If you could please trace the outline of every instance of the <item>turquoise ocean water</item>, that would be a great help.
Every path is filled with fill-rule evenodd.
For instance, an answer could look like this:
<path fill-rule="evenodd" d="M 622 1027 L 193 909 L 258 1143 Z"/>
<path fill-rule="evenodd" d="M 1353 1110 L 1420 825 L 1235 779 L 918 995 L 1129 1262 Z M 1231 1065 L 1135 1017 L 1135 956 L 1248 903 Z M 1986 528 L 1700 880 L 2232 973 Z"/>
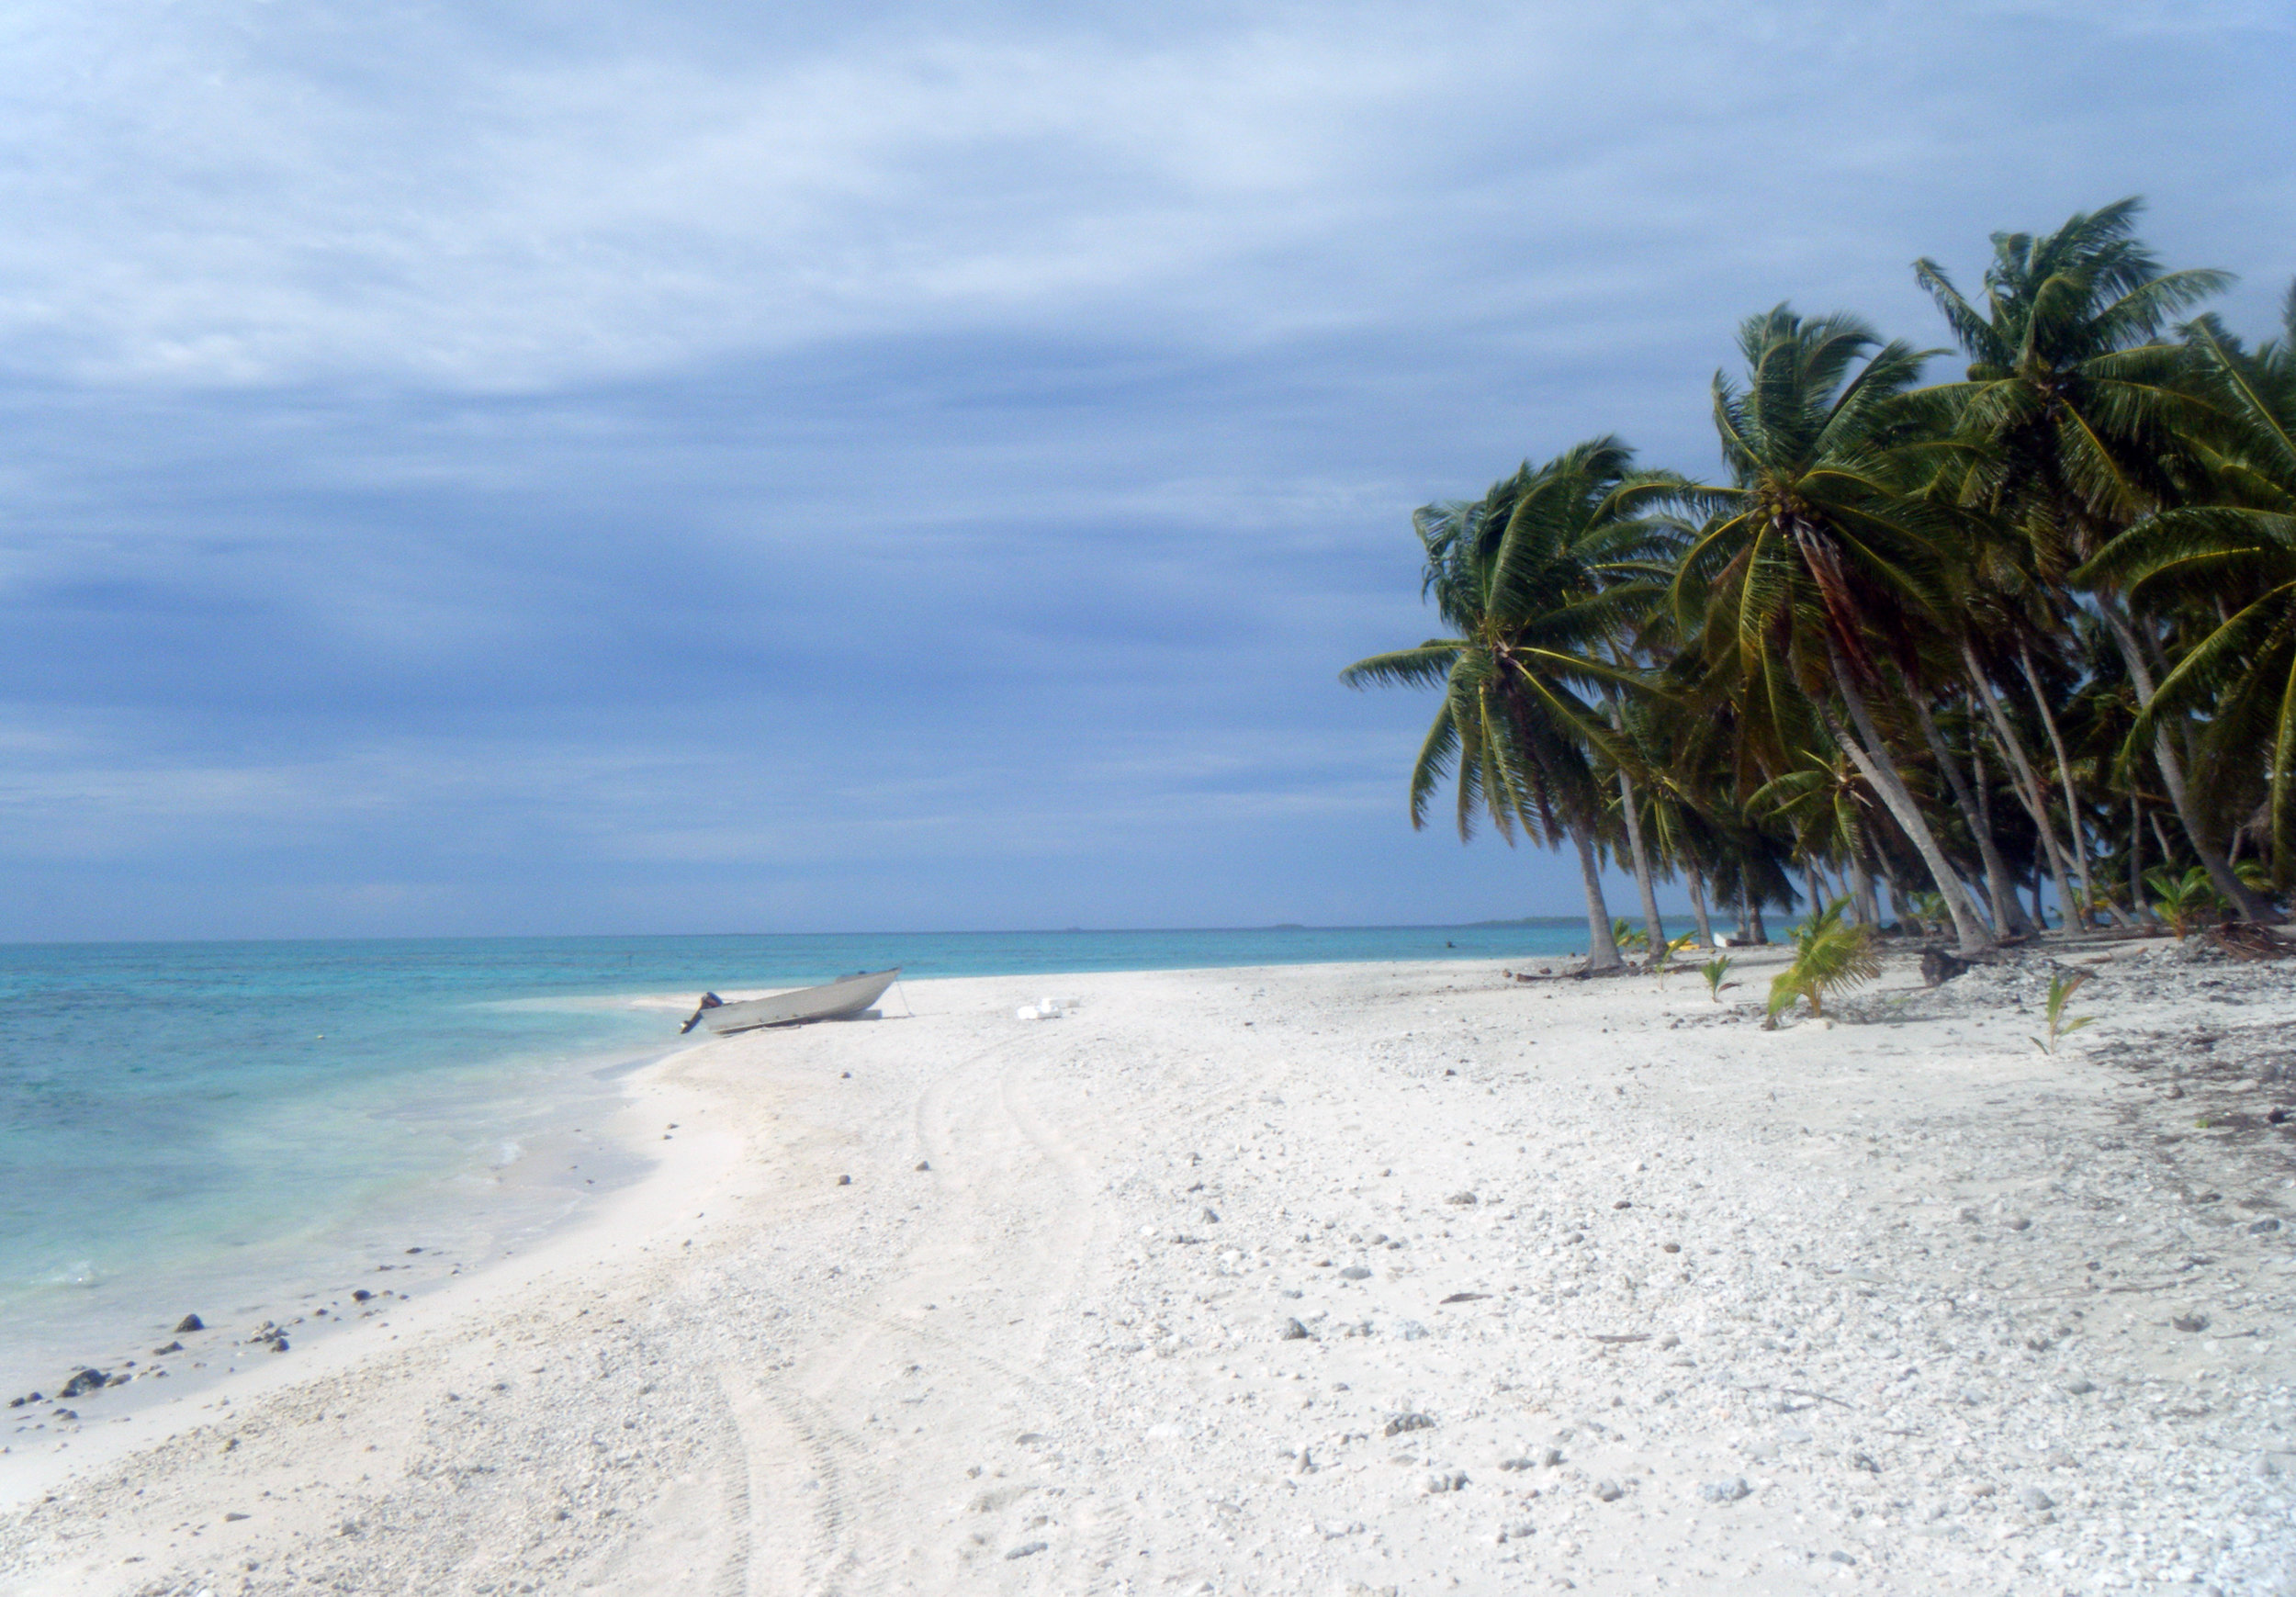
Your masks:
<path fill-rule="evenodd" d="M 415 1282 L 523 1244 L 637 1172 L 594 1130 L 617 1101 L 617 1073 L 677 1047 L 680 1015 L 632 1002 L 647 995 L 794 985 L 898 963 L 911 979 L 1344 962 L 1536 957 L 1583 947 L 1583 922 L 1449 928 L 0 946 L 0 1397 L 50 1381 L 74 1362 L 115 1359 L 192 1310 L 208 1319 L 277 1317 L 356 1281 Z"/>

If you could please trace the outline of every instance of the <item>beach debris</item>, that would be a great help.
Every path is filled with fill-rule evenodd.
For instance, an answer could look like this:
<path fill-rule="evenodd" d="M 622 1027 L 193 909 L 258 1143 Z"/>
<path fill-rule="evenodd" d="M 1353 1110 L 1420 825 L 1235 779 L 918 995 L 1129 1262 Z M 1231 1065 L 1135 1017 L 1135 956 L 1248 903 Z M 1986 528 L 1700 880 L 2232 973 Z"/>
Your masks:
<path fill-rule="evenodd" d="M 1445 1305 L 1486 1299 L 1490 1298 L 1491 1294 L 1477 1292 L 1457 1292 L 1441 1299 L 1440 1303 Z"/>
<path fill-rule="evenodd" d="M 1501 1470 L 1510 1472 L 1525 1471 L 1536 1468 L 1536 1461 L 1526 1456 L 1518 1456 L 1501 1460 L 1498 1467 Z"/>
<path fill-rule="evenodd" d="M 376 1295 L 374 1291 L 362 1288 L 354 1290 L 351 1295 L 355 1302 L 363 1303 L 371 1300 Z"/>
<path fill-rule="evenodd" d="M 929 1172 L 931 1168 L 929 1161 L 919 1160 L 914 1167 L 916 1172 Z"/>
<path fill-rule="evenodd" d="M 47 1400 L 42 1393 L 36 1391 L 11 1400 L 8 1406 L 13 1409 Z"/>
<path fill-rule="evenodd" d="M 196 1313 L 188 1313 L 174 1328 L 174 1334 L 179 1335 L 204 1331 L 207 1327 L 199 1315 Z"/>
<path fill-rule="evenodd" d="M 1361 1280 L 1369 1278 L 1373 1272 L 1367 1267 L 1360 1265 L 1350 1265 L 1340 1270 L 1339 1274 L 1342 1278 L 1352 1280 Z"/>
<path fill-rule="evenodd" d="M 1931 948 L 1922 950 L 1920 962 L 1921 975 L 1925 987 L 1935 988 L 1964 974 L 1973 967 L 1971 963 L 1941 949 Z"/>
<path fill-rule="evenodd" d="M 1435 1427 L 1437 1423 L 1431 1416 L 1420 1411 L 1404 1411 L 1392 1416 L 1384 1427 L 1383 1434 L 1389 1437 Z"/>
<path fill-rule="evenodd" d="M 1700 1487 L 1700 1495 L 1705 1501 L 1718 1504 L 1727 1504 L 1739 1501 L 1751 1494 L 1751 1490 L 1743 1477 L 1732 1477 L 1725 1479 L 1707 1482 Z"/>
<path fill-rule="evenodd" d="M 1049 1545 L 1041 1540 L 1020 1545 L 1007 1551 L 1004 1556 L 1007 1561 L 1021 1559 L 1046 1551 Z"/>
<path fill-rule="evenodd" d="M 2278 1218 L 2267 1217 L 2254 1221 L 2246 1228 L 2248 1234 L 2255 1235 L 2268 1234 L 2278 1231 L 2282 1229 L 2282 1223 Z"/>
<path fill-rule="evenodd" d="M 1415 1321 L 1406 1320 L 1399 1322 L 1397 1329 L 1401 1338 L 1406 1341 L 1414 1341 L 1425 1338 L 1430 1333 L 1424 1325 Z"/>
<path fill-rule="evenodd" d="M 1278 1335 L 1278 1340 L 1289 1341 L 1310 1339 L 1310 1333 L 1306 1326 L 1297 1317 L 1287 1319 Z"/>
<path fill-rule="evenodd" d="M 1476 1207 L 1480 1201 L 1478 1196 L 1473 1191 L 1463 1191 L 1451 1195 L 1446 1201 L 1450 1205 L 1461 1207 Z"/>
<path fill-rule="evenodd" d="M 2170 1321 L 2171 1326 L 2178 1331 L 2189 1333 L 2196 1333 L 2206 1331 L 2211 1323 L 2210 1317 L 2203 1313 L 2195 1312 L 2177 1315 Z"/>
<path fill-rule="evenodd" d="M 2219 951 L 2235 961 L 2249 962 L 2287 958 L 2296 954 L 2296 946 L 2261 924 L 2240 921 L 2228 923 L 2212 929 L 2206 934 L 2207 939 Z"/>
<path fill-rule="evenodd" d="M 1605 1502 L 1616 1501 L 1625 1495 L 1625 1489 L 1614 1479 L 1603 1479 L 1593 1483 L 1592 1490 L 1597 1500 Z"/>
<path fill-rule="evenodd" d="M 1203 1222 L 1213 1224 L 1221 1223 L 1221 1216 L 1212 1209 L 1206 1207 L 1201 1211 L 1201 1219 Z"/>
<path fill-rule="evenodd" d="M 852 1185 L 852 1179 L 849 1173 L 838 1175 L 836 1185 L 841 1187 L 846 1187 Z"/>
<path fill-rule="evenodd" d="M 2020 1492 L 2020 1502 L 2028 1510 L 2038 1512 L 2050 1510 L 2055 1507 L 2054 1501 L 2046 1492 L 2037 1486 L 2028 1486 Z"/>
<path fill-rule="evenodd" d="M 1435 1495 L 1454 1492 L 1469 1485 L 1469 1479 L 1464 1471 L 1451 1470 L 1433 1473 L 1424 1478 L 1420 1488 L 1423 1494 Z"/>
<path fill-rule="evenodd" d="M 225 1523 L 232 1523 L 249 1520 L 253 1516 L 246 1513 L 236 1511 L 231 1511 L 225 1513 L 223 1517 Z"/>
<path fill-rule="evenodd" d="M 107 1373 L 92 1367 L 84 1367 L 69 1378 L 60 1389 L 58 1396 L 60 1400 L 74 1400 L 101 1389 L 108 1385 L 113 1384 Z"/>
<path fill-rule="evenodd" d="M 179 1341 L 171 1341 L 171 1343 L 152 1350 L 152 1355 L 156 1356 L 184 1351 L 184 1344 Z"/>
<path fill-rule="evenodd" d="M 266 1321 L 248 1341 L 250 1344 L 264 1345 L 272 1353 L 283 1353 L 288 1350 L 288 1342 L 284 1331 L 274 1322 Z"/>

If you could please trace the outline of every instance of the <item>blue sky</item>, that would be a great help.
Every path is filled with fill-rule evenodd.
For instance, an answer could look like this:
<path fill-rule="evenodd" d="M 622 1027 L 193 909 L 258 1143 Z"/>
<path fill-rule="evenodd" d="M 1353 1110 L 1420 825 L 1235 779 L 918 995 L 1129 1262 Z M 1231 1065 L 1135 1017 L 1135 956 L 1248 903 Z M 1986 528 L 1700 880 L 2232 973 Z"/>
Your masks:
<path fill-rule="evenodd" d="M 1993 229 L 2037 229 L 2133 192 L 2165 259 L 2239 272 L 2225 314 L 2260 334 L 2296 267 L 2296 23 L 2284 4 L 1025 6 L 334 5 L 30 0 L 0 22 L 0 938 L 815 929 L 1449 920 L 1576 909 L 1567 860 L 1406 826 L 1401 777 L 1432 704 L 1335 685 L 1349 659 L 1426 635 L 1407 513 L 1597 432 L 1622 432 L 1655 464 L 1713 468 L 1704 396 L 1739 317 L 1783 299 L 1941 341 L 1907 264 L 1926 253 L 1974 280 Z"/>

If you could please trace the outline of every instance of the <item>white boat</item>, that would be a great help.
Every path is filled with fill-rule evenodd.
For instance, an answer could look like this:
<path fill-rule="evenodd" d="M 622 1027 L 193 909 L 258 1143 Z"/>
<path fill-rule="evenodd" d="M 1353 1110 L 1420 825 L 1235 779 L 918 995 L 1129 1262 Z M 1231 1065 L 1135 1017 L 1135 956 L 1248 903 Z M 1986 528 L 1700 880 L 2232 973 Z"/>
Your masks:
<path fill-rule="evenodd" d="M 755 999 L 722 1002 L 710 994 L 681 1029 L 681 1036 L 701 1025 L 717 1035 L 857 1017 L 875 1004 L 901 973 L 899 967 L 882 972 L 859 973 L 819 985 L 781 992 Z"/>

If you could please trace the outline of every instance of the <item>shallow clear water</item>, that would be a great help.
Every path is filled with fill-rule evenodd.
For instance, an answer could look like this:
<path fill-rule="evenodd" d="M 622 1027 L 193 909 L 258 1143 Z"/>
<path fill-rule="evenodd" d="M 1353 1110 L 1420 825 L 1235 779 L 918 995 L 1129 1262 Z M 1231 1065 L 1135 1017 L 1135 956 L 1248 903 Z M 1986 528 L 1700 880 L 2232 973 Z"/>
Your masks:
<path fill-rule="evenodd" d="M 219 1317 L 285 1314 L 298 1300 L 388 1271 L 433 1276 L 525 1241 L 635 1172 L 594 1130 L 615 1103 L 614 1067 L 677 1047 L 678 1014 L 632 1005 L 641 995 L 793 985 L 897 963 L 913 978 L 1314 962 L 1536 956 L 1583 946 L 1582 922 L 1466 928 L 0 946 L 0 1384 L 51 1381 L 69 1362 L 118 1357 L 189 1311 Z"/>

